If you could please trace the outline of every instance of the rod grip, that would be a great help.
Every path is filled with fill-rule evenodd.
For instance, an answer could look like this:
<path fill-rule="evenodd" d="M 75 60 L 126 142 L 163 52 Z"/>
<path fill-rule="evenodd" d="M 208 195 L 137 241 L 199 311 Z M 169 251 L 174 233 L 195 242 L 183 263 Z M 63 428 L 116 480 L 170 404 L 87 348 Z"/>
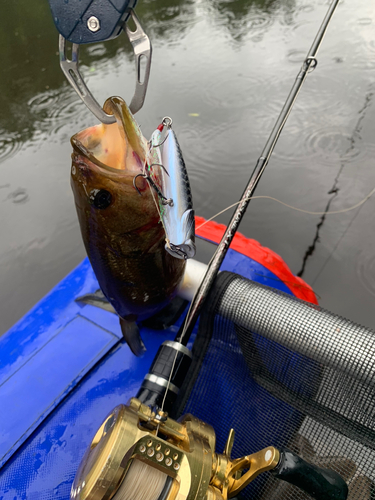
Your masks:
<path fill-rule="evenodd" d="M 331 470 L 318 467 L 307 462 L 288 449 L 280 449 L 280 459 L 278 465 L 270 472 L 279 479 L 283 480 L 300 488 L 314 498 L 321 500 L 346 500 L 348 495 L 348 486 L 342 477 L 336 472 Z"/>
<path fill-rule="evenodd" d="M 171 409 L 190 366 L 192 358 L 191 351 L 178 342 L 172 341 L 165 341 L 160 347 L 148 372 L 144 379 L 136 397 L 145 405 L 162 407 L 168 413 Z"/>

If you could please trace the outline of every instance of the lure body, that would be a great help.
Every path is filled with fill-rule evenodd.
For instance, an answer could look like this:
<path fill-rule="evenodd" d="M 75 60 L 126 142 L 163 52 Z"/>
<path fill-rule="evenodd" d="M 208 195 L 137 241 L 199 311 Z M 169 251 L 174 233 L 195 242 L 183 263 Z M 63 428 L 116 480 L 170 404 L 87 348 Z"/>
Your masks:
<path fill-rule="evenodd" d="M 162 188 L 163 194 L 168 200 L 173 200 L 173 203 L 165 205 L 162 216 L 168 240 L 165 247 L 168 252 L 175 257 L 182 259 L 193 258 L 196 252 L 195 241 L 195 223 L 192 197 L 188 175 L 179 144 L 176 135 L 169 125 L 166 138 L 163 143 L 161 151 L 161 164 L 165 167 L 161 169 Z"/>

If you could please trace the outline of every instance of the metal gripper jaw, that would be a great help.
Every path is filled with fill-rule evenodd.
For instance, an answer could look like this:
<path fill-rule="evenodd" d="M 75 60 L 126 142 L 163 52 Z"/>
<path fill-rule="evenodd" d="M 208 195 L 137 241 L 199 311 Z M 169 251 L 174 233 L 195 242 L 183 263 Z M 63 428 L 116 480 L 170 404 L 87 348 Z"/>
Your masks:
<path fill-rule="evenodd" d="M 136 84 L 134 94 L 129 106 L 130 111 L 134 114 L 138 112 L 143 105 L 145 98 L 149 79 L 151 63 L 152 49 L 151 43 L 149 38 L 143 29 L 138 18 L 133 10 L 130 10 L 130 15 L 136 27 L 135 31 L 131 31 L 127 24 L 125 28 L 129 40 L 133 48 L 136 70 Z M 59 44 L 60 66 L 67 79 L 78 95 L 94 115 L 103 123 L 110 124 L 115 122 L 115 117 L 106 113 L 94 97 L 87 86 L 79 69 L 79 51 L 80 45 L 74 42 L 72 46 L 72 56 L 70 60 L 67 57 L 67 41 L 60 33 L 59 40 Z"/>

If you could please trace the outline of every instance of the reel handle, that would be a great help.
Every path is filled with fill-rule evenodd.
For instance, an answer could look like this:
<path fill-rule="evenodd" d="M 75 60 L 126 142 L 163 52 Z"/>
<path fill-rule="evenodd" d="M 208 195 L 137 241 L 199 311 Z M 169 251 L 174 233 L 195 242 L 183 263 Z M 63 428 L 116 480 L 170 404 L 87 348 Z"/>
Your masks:
<path fill-rule="evenodd" d="M 320 500 L 346 500 L 348 493 L 348 486 L 341 476 L 337 472 L 330 470 L 318 467 L 314 465 L 310 464 L 288 449 L 280 449 L 280 459 L 277 466 L 270 472 L 276 477 L 298 487 L 313 497 Z"/>

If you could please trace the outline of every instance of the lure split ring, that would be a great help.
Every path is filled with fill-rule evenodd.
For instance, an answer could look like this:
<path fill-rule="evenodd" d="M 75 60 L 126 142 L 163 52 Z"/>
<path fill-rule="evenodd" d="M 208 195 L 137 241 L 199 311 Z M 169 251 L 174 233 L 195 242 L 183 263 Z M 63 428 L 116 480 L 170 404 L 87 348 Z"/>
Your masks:
<path fill-rule="evenodd" d="M 163 118 L 162 123 L 163 125 L 169 129 L 170 128 L 171 128 L 173 121 L 171 117 L 167 116 Z"/>

